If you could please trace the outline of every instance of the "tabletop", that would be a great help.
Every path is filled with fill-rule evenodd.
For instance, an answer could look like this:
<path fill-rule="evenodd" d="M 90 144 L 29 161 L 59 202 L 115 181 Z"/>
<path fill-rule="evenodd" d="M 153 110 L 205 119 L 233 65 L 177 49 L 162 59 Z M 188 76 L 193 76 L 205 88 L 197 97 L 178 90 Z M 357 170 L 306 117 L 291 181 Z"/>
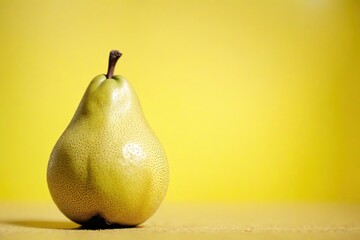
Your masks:
<path fill-rule="evenodd" d="M 249 204 L 219 203 L 213 204 L 191 203 L 164 203 L 155 214 L 146 222 L 135 228 L 120 228 L 95 230 L 85 229 L 67 219 L 56 207 L 53 203 L 22 203 L 0 202 L 0 240 L 17 239 L 35 239 L 39 240 L 46 239 L 133 239 L 137 237 L 143 239 L 264 239 L 360 239 L 360 205 L 344 204 L 286 203 L 280 204 Z"/>

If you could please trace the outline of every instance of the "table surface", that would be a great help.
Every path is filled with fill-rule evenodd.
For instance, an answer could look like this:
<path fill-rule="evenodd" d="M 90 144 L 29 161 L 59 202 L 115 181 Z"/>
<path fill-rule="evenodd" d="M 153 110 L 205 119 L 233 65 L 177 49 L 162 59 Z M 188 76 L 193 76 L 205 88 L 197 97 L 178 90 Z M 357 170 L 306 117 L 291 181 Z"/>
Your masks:
<path fill-rule="evenodd" d="M 161 206 L 154 216 L 141 225 L 135 228 L 93 230 L 83 229 L 63 216 L 53 203 L 10 203 L 0 202 L 0 240 L 17 239 L 35 239 L 39 240 L 46 239 L 133 239 L 138 236 L 142 239 L 266 239 L 360 239 L 360 205 L 328 204 L 165 204 Z"/>

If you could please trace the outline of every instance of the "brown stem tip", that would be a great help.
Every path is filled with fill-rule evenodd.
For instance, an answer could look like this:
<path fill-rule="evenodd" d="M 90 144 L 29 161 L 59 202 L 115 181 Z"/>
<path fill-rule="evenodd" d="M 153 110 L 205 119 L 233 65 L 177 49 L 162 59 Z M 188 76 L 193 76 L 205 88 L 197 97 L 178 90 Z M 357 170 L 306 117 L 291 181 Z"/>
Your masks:
<path fill-rule="evenodd" d="M 110 52 L 109 59 L 108 67 L 108 71 L 106 75 L 106 76 L 108 79 L 113 77 L 116 64 L 118 60 L 122 55 L 118 50 L 113 50 Z"/>

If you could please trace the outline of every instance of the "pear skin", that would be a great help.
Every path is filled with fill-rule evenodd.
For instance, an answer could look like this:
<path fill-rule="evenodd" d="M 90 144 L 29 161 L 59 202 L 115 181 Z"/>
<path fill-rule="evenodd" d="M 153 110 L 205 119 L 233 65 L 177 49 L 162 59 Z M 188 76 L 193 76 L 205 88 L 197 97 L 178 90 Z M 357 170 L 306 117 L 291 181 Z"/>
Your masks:
<path fill-rule="evenodd" d="M 113 75 L 116 62 L 122 54 L 116 50 L 110 52 L 108 73 L 96 76 L 90 83 L 70 123 L 57 142 L 53 149 L 48 163 L 47 176 L 48 187 L 53 200 L 63 214 L 73 221 L 80 224 L 85 225 L 96 219 L 100 219 L 108 225 L 117 224 L 124 226 L 135 226 L 142 223 L 152 216 L 163 200 L 166 194 L 169 178 L 169 170 L 168 163 L 164 149 L 145 119 L 137 95 L 128 81 L 123 76 Z"/>

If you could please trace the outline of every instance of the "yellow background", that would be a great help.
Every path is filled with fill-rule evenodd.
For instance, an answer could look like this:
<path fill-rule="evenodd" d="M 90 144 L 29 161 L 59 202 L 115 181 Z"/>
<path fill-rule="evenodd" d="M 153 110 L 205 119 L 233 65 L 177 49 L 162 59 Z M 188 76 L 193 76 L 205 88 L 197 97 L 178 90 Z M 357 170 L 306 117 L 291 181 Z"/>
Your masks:
<path fill-rule="evenodd" d="M 148 120 L 165 147 L 170 162 L 171 178 L 166 200 L 171 202 L 192 201 L 297 201 L 360 202 L 360 2 L 335 0 L 221 1 L 39 1 L 0 0 L 0 200 L 51 200 L 46 183 L 46 171 L 48 158 L 54 144 L 69 122 L 88 84 L 93 77 L 106 71 L 109 49 L 120 49 L 123 53 L 116 71 L 130 80 L 137 92 Z"/>

